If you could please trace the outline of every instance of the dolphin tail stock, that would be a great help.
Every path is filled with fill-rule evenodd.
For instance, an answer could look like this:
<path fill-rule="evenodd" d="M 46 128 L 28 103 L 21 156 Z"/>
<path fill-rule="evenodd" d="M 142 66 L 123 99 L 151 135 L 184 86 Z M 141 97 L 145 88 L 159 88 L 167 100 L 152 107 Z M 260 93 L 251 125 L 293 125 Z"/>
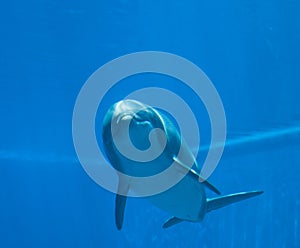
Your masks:
<path fill-rule="evenodd" d="M 259 195 L 263 193 L 263 191 L 251 191 L 249 192 L 243 192 L 227 195 L 209 199 L 207 199 L 207 212 L 209 212 L 226 206 L 237 202 L 251 198 Z"/>

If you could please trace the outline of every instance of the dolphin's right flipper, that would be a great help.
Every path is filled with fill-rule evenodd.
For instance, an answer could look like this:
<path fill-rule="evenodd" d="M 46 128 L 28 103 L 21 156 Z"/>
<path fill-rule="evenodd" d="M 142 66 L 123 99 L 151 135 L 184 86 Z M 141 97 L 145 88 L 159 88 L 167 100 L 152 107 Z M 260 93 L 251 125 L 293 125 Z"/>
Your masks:
<path fill-rule="evenodd" d="M 167 228 L 179 223 L 183 221 L 183 220 L 176 217 L 172 217 L 166 221 L 163 225 L 163 228 Z"/>
<path fill-rule="evenodd" d="M 118 188 L 118 194 L 116 194 L 115 205 L 115 217 L 116 225 L 118 230 L 121 230 L 123 224 L 125 208 L 126 204 L 127 196 L 126 196 L 129 190 L 129 184 L 124 182 L 123 183 L 120 177 Z"/>
<path fill-rule="evenodd" d="M 115 217 L 116 225 L 118 230 L 121 230 L 123 224 L 125 208 L 127 197 L 122 195 L 118 195 L 117 193 L 116 198 L 116 200 L 115 205 L 116 203 L 115 210 Z"/>
<path fill-rule="evenodd" d="M 230 204 L 244 200 L 245 200 L 252 197 L 257 196 L 263 193 L 263 191 L 253 191 L 251 192 L 244 192 L 233 194 L 228 195 L 210 199 L 207 199 L 207 212 L 221 208 Z"/>
<path fill-rule="evenodd" d="M 191 168 L 190 168 L 182 162 L 176 157 L 174 155 L 173 160 L 180 165 L 185 169 L 189 171 L 188 173 L 192 176 L 196 178 L 199 182 L 204 184 L 207 188 L 211 190 L 215 193 L 219 195 L 222 193 L 212 184 L 200 176 L 196 171 Z"/>

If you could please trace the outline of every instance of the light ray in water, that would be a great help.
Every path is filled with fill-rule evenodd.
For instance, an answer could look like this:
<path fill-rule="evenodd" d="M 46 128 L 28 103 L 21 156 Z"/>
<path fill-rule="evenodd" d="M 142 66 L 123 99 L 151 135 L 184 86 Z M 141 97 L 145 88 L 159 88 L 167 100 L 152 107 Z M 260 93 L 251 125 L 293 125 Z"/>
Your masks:
<path fill-rule="evenodd" d="M 250 135 L 238 137 L 238 138 L 227 139 L 225 146 L 225 150 L 247 149 L 253 147 L 253 146 L 257 149 L 260 145 L 264 145 L 261 147 L 266 147 L 265 144 L 275 145 L 283 145 L 290 144 L 295 143 L 300 144 L 300 125 L 296 125 L 281 129 L 274 129 L 262 132 L 257 132 Z M 32 151 L 26 151 L 0 150 L 0 160 L 15 161 L 24 162 L 59 163 L 64 164 L 75 163 L 79 162 L 76 156 L 69 156 L 61 155 L 53 153 L 40 153 Z M 208 144 L 200 147 L 200 153 L 208 151 L 209 147 Z M 212 146 L 212 149 L 220 147 L 220 144 L 216 144 Z"/>
<path fill-rule="evenodd" d="M 226 150 L 231 150 L 249 148 L 253 147 L 259 149 L 257 148 L 261 146 L 266 148 L 270 146 L 264 146 L 270 144 L 279 146 L 288 144 L 296 143 L 300 144 L 300 125 L 296 125 L 280 129 L 274 129 L 263 131 L 253 133 L 239 137 L 235 138 L 229 138 L 226 140 L 225 147 Z M 224 144 L 214 144 L 210 149 L 209 145 L 204 145 L 200 147 L 200 152 L 206 152 L 211 149 L 218 148 Z"/>
<path fill-rule="evenodd" d="M 31 151 L 26 151 L 22 150 L 22 151 L 1 150 L 0 150 L 0 160 L 13 161 L 20 162 L 24 162 L 45 163 L 60 163 L 62 164 L 75 163 L 79 160 L 75 157 L 69 156 L 62 156 L 57 154 L 51 153 L 35 153 Z"/>

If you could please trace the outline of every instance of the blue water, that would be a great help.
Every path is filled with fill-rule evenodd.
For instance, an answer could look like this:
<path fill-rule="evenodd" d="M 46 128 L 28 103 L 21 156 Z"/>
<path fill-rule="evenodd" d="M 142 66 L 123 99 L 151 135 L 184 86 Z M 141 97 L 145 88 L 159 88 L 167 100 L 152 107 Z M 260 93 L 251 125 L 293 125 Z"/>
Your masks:
<path fill-rule="evenodd" d="M 300 189 L 299 185 L 300 163 L 300 109 L 300 73 L 300 4 L 296 1 L 236 1 L 169 1 L 116 0 L 112 1 L 27 1 L 13 0 L 1 3 L 0 79 L 0 247 L 235 247 L 300 247 Z M 217 169 L 210 179 L 224 194 L 257 189 L 266 191 L 261 196 L 208 214 L 203 222 L 198 224 L 182 223 L 167 230 L 160 228 L 169 215 L 142 199 L 128 199 L 123 230 L 118 232 L 114 223 L 114 195 L 95 184 L 83 170 L 77 159 L 72 140 L 72 114 L 76 97 L 87 78 L 99 67 L 112 59 L 128 53 L 145 50 L 153 50 L 169 52 L 185 57 L 203 69 L 213 82 L 221 97 L 226 111 L 228 139 L 223 157 Z M 121 87 L 112 93 L 112 101 L 125 97 Z M 209 125 L 204 124 L 204 141 L 209 138 Z M 182 90 L 184 99 L 190 97 Z"/>

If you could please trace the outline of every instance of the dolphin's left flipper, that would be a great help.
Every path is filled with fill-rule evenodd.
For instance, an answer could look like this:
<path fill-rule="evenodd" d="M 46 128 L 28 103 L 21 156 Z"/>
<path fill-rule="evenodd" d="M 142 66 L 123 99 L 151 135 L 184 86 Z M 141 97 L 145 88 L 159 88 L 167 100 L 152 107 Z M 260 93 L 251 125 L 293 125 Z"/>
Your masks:
<path fill-rule="evenodd" d="M 222 193 L 212 184 L 203 178 L 194 170 L 190 168 L 182 162 L 176 157 L 173 157 L 173 160 L 184 168 L 189 171 L 188 173 L 192 176 L 196 178 L 199 182 L 204 184 L 207 188 L 211 190 L 215 193 L 219 195 Z"/>
<path fill-rule="evenodd" d="M 198 180 L 202 183 L 209 189 L 213 191 L 215 193 L 219 195 L 222 193 L 216 188 L 216 187 L 206 180 L 199 176 Z"/>
<path fill-rule="evenodd" d="M 257 196 L 263 193 L 263 191 L 253 191 L 249 192 L 244 192 L 232 194 L 215 198 L 209 199 L 207 199 L 207 212 L 218 209 L 233 203 L 248 199 L 249 198 Z"/>
<path fill-rule="evenodd" d="M 167 228 L 179 223 L 183 221 L 183 220 L 176 217 L 172 217 L 166 221 L 163 225 L 163 228 Z"/>

